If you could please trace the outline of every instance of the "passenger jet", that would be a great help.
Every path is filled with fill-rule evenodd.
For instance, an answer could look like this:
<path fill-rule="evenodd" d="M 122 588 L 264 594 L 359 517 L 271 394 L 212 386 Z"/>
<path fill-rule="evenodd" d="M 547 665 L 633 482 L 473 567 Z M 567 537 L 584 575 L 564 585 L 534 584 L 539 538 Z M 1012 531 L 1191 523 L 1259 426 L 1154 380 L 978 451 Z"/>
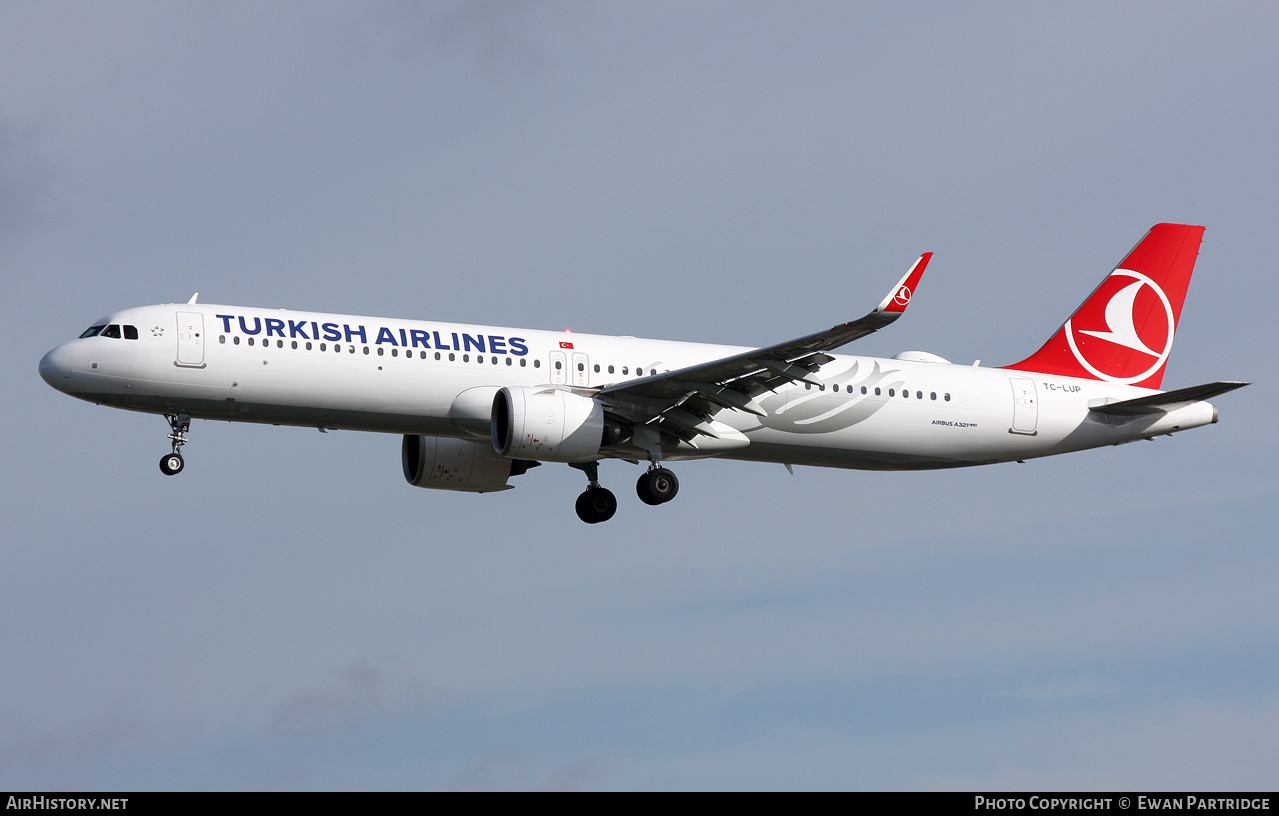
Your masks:
<path fill-rule="evenodd" d="M 481 493 L 510 489 L 509 480 L 544 462 L 564 463 L 585 472 L 589 487 L 576 499 L 576 514 L 587 523 L 607 521 L 618 508 L 615 495 L 599 483 L 598 462 L 608 458 L 648 464 L 636 485 L 640 501 L 657 506 L 675 498 L 679 481 L 665 463 L 712 457 L 795 465 L 882 470 L 949 468 L 1017 461 L 1147 439 L 1217 422 L 1217 409 L 1206 400 L 1248 383 L 1216 382 L 1168 391 L 1159 391 L 1204 228 L 1160 223 L 1149 232 L 1035 354 L 1004 368 L 956 365 L 934 354 L 912 350 L 884 359 L 832 352 L 897 320 L 913 297 L 933 253 L 923 254 L 875 309 L 859 319 L 777 345 L 755 348 L 411 320 L 203 304 L 145 306 L 114 312 L 42 357 L 39 373 L 54 388 L 91 403 L 166 416 L 172 450 L 159 461 L 164 475 L 181 473 L 191 418 L 402 434 L 401 463 L 406 480 L 416 487 Z"/>

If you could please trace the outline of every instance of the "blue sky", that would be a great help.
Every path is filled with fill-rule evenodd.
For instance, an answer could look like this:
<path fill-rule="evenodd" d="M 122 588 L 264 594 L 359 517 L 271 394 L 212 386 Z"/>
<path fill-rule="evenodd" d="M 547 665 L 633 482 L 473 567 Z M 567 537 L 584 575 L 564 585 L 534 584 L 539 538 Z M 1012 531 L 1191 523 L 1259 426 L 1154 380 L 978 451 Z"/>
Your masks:
<path fill-rule="evenodd" d="M 1276 12 L 1268 4 L 426 3 L 11 3 L 0 14 L 0 272 L 10 342 L 0 364 L 7 390 L 0 505 L 0 787 L 40 789 L 715 788 L 1274 789 L 1279 758 L 1279 621 L 1274 406 L 1276 161 Z M 401 479 L 397 437 L 196 422 L 181 478 L 163 478 L 164 421 L 72 401 L 39 381 L 38 358 L 111 309 L 161 302 L 205 301 L 765 346 L 864 314 L 922 250 L 938 253 L 908 316 L 856 347 L 869 355 L 923 348 L 961 363 L 1008 364 L 1033 352 L 1154 222 L 1204 223 L 1208 229 L 1164 386 L 1242 378 L 1255 384 L 1218 399 L 1222 423 L 1178 437 L 1018 465 L 939 473 L 868 473 L 707 461 L 679 465 L 680 499 L 652 509 L 631 498 L 632 465 L 605 462 L 600 476 L 623 500 L 611 523 L 587 527 L 572 514 L 582 475 L 563 466 L 538 467 L 497 496 L 414 491 Z"/>

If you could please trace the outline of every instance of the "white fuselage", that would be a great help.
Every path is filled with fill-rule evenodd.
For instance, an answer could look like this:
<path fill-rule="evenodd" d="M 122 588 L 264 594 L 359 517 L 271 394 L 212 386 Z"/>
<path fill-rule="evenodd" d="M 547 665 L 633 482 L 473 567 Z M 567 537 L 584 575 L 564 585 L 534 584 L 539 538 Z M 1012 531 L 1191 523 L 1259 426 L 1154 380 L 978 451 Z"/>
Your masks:
<path fill-rule="evenodd" d="M 118 312 L 95 323 L 133 327 L 138 338 L 94 336 L 68 342 L 51 351 L 41 362 L 41 374 L 55 388 L 87 401 L 144 412 L 211 419 L 487 440 L 484 416 L 498 387 L 557 385 L 580 393 L 749 351 L 744 347 L 202 304 L 147 306 Z M 711 456 L 802 465 L 891 470 L 953 467 L 1019 460 L 1130 441 L 1214 422 L 1216 410 L 1204 401 L 1164 413 L 1118 418 L 1089 411 L 1091 407 L 1157 392 L 1097 381 L 946 363 L 836 355 L 814 374 L 821 386 L 795 381 L 755 400 L 764 415 L 724 409 L 714 419 L 739 432 L 723 444 L 663 446 L 663 459 L 684 459 Z M 605 450 L 599 456 L 635 458 L 635 450 Z"/>

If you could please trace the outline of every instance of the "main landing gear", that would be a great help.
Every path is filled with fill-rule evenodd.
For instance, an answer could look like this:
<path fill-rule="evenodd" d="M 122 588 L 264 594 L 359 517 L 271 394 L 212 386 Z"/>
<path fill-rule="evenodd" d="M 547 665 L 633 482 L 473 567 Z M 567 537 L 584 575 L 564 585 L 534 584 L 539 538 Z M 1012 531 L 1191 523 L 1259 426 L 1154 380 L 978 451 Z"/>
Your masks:
<path fill-rule="evenodd" d="M 613 493 L 598 483 L 598 462 L 571 465 L 584 471 L 588 478 L 588 488 L 577 498 L 575 507 L 578 517 L 587 524 L 595 524 L 611 519 L 617 510 L 617 499 Z M 678 480 L 673 472 L 654 463 L 637 481 L 636 490 L 639 497 L 644 503 L 654 506 L 666 503 L 676 496 L 679 485 Z"/>
<path fill-rule="evenodd" d="M 165 416 L 171 428 L 171 432 L 168 437 L 172 443 L 172 452 L 161 458 L 159 465 L 161 471 L 166 475 L 171 476 L 180 473 L 184 467 L 184 460 L 180 452 L 181 447 L 188 441 L 187 434 L 190 426 L 191 416 L 183 414 Z"/>
<path fill-rule="evenodd" d="M 617 500 L 613 493 L 598 483 L 598 461 L 573 466 L 583 470 L 588 478 L 588 488 L 577 498 L 575 507 L 578 517 L 583 521 L 589 524 L 599 523 L 611 519 L 617 510 Z"/>
<path fill-rule="evenodd" d="M 636 489 L 639 498 L 646 504 L 654 506 L 668 502 L 676 496 L 679 486 L 678 479 L 672 471 L 663 467 L 654 464 L 637 480 Z"/>

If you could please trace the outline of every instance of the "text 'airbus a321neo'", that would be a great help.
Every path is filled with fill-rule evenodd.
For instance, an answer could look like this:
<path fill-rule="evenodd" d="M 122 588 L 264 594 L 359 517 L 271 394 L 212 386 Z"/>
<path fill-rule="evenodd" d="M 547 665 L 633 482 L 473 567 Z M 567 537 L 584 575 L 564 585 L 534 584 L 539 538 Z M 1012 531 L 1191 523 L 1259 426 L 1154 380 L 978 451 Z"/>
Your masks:
<path fill-rule="evenodd" d="M 906 352 L 889 359 L 833 354 L 834 350 L 888 325 L 904 312 L 932 256 L 924 253 L 876 309 L 859 319 L 781 344 L 756 348 L 203 304 L 149 306 L 115 311 L 42 358 L 39 373 L 52 387 L 88 402 L 166 416 L 173 448 L 159 463 L 164 474 L 180 473 L 191 418 L 198 418 L 402 434 L 402 472 L 414 487 L 486 493 L 509 489 L 508 479 L 544 462 L 564 463 L 584 471 L 589 485 L 576 502 L 577 515 L 589 524 L 606 521 L 617 511 L 614 493 L 599 485 L 598 464 L 605 458 L 647 463 L 636 492 L 650 506 L 674 499 L 679 483 L 665 462 L 714 457 L 797 465 L 884 470 L 949 468 L 1028 459 L 1149 438 L 1217 422 L 1217 410 L 1206 400 L 1247 383 L 1217 382 L 1164 392 L 1159 390 L 1204 230 L 1197 226 L 1159 224 L 1148 233 L 1040 350 L 1021 362 L 1000 368 L 955 365 L 929 352 Z"/>

